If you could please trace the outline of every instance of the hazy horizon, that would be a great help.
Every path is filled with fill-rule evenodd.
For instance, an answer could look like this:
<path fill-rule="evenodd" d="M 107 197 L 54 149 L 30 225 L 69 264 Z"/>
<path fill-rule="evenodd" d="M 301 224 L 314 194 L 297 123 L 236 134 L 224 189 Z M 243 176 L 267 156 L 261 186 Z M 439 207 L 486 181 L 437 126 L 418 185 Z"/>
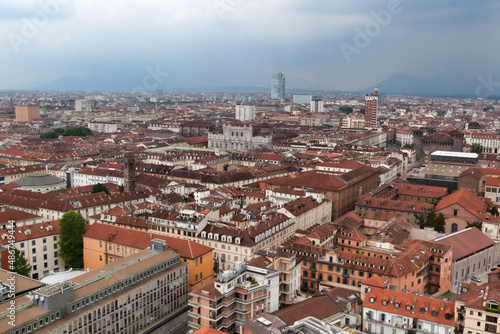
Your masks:
<path fill-rule="evenodd" d="M 285 0 L 263 1 L 254 0 L 174 1 L 140 0 L 92 2 L 79 0 L 23 0 L 0 5 L 1 54 L 0 89 L 30 89 L 47 87 L 52 82 L 79 82 L 97 86 L 101 83 L 119 90 L 138 90 L 235 86 L 269 87 L 271 74 L 281 71 L 285 73 L 287 89 L 359 91 L 399 74 L 444 81 L 447 90 L 475 94 L 475 88 L 488 80 L 499 81 L 496 59 L 500 47 L 496 41 L 500 3 L 491 0 L 476 2 L 462 0 L 451 2 L 407 1 L 324 1 Z M 422 80 L 421 86 L 429 84 Z"/>

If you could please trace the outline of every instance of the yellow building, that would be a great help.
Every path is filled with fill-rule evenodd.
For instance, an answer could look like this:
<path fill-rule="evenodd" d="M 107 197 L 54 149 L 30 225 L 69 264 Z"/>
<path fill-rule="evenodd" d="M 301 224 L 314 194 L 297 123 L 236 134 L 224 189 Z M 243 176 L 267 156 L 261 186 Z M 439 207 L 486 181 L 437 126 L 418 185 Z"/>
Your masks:
<path fill-rule="evenodd" d="M 178 253 L 183 261 L 189 265 L 189 290 L 191 291 L 199 287 L 212 280 L 213 276 L 213 248 L 205 246 L 189 240 L 185 240 L 121 227 L 98 223 L 94 223 L 87 230 L 84 235 L 84 265 L 85 269 L 95 269 L 122 258 L 127 257 L 151 246 L 152 241 L 166 243 L 166 248 Z"/>

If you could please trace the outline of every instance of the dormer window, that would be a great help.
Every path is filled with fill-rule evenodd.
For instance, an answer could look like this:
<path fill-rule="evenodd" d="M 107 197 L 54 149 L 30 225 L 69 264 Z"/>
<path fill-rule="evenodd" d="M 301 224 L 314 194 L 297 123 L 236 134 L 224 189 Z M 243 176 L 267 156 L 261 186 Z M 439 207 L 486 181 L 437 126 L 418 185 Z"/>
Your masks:
<path fill-rule="evenodd" d="M 394 307 L 395 309 L 399 309 L 400 307 L 400 305 L 397 301 L 395 304 L 394 302 Z"/>
<path fill-rule="evenodd" d="M 211 233 L 209 233 L 208 236 L 209 239 L 213 239 L 213 234 Z"/>
<path fill-rule="evenodd" d="M 406 311 L 411 311 L 411 306 L 409 305 L 406 306 Z"/>
<path fill-rule="evenodd" d="M 235 241 L 236 244 L 240 244 L 241 239 L 240 238 L 236 238 Z"/>
<path fill-rule="evenodd" d="M 420 309 L 420 314 L 424 314 L 425 313 L 425 309 L 426 308 L 422 307 Z"/>
<path fill-rule="evenodd" d="M 201 234 L 202 239 L 203 238 L 206 238 L 206 233 L 204 230 Z"/>
<path fill-rule="evenodd" d="M 447 312 L 446 314 L 445 312 L 445 320 L 451 320 L 452 318 L 452 314 L 451 314 Z"/>
<path fill-rule="evenodd" d="M 382 302 L 382 306 L 387 306 L 387 302 L 388 304 L 387 300 L 383 300 Z"/>
<path fill-rule="evenodd" d="M 375 299 L 374 297 L 370 297 L 369 301 L 371 302 L 369 303 L 374 303 Z"/>
<path fill-rule="evenodd" d="M 431 312 L 431 316 L 436 318 L 438 313 L 438 312 L 434 310 Z"/>

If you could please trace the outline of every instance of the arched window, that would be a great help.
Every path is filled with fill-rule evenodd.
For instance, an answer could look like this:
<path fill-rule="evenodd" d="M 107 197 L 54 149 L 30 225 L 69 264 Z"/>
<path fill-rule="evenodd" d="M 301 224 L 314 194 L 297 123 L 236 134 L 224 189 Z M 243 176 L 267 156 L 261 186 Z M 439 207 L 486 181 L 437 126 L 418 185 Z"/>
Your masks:
<path fill-rule="evenodd" d="M 451 227 L 451 232 L 454 233 L 452 232 L 457 232 L 458 230 L 458 225 L 455 223 L 453 223 Z"/>

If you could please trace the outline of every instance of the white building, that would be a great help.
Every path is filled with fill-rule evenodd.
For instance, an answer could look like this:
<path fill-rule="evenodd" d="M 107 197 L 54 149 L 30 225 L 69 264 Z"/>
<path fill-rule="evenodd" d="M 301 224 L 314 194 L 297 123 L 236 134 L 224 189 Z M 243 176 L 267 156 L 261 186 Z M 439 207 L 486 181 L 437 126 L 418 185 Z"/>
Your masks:
<path fill-rule="evenodd" d="M 91 112 L 91 102 L 87 100 L 75 100 L 75 111 L 84 112 Z"/>
<path fill-rule="evenodd" d="M 223 125 L 223 134 L 217 133 L 208 133 L 208 148 L 215 149 L 219 149 L 237 151 L 247 151 L 261 147 L 272 146 L 272 128 L 257 128 L 251 125 L 245 124 L 232 124 L 228 125 Z"/>
<path fill-rule="evenodd" d="M 373 287 L 369 287 L 364 300 L 362 313 L 364 326 L 363 330 L 367 333 L 386 334 L 405 334 L 409 331 L 419 334 L 453 334 L 455 326 L 454 314 L 455 312 L 455 303 L 443 300 L 409 294 L 401 292 Z"/>
<path fill-rule="evenodd" d="M 311 100 L 311 113 L 323 113 L 324 111 L 324 101 L 322 100 Z"/>
<path fill-rule="evenodd" d="M 235 118 L 243 122 L 256 120 L 255 119 L 255 106 L 249 105 L 236 105 L 236 113 Z"/>
<path fill-rule="evenodd" d="M 13 246 L 19 250 L 27 259 L 32 267 L 30 275 L 34 279 L 39 279 L 50 274 L 52 272 L 64 271 L 65 267 L 63 259 L 59 257 L 59 248 L 58 244 L 59 232 L 59 221 L 52 221 L 50 222 L 39 223 L 15 228 L 16 232 Z M 6 246 L 9 242 L 9 229 L 0 231 L 0 243 Z"/>
<path fill-rule="evenodd" d="M 117 124 L 111 123 L 89 123 L 88 126 L 89 129 L 94 132 L 107 133 L 116 133 L 117 131 Z"/>

